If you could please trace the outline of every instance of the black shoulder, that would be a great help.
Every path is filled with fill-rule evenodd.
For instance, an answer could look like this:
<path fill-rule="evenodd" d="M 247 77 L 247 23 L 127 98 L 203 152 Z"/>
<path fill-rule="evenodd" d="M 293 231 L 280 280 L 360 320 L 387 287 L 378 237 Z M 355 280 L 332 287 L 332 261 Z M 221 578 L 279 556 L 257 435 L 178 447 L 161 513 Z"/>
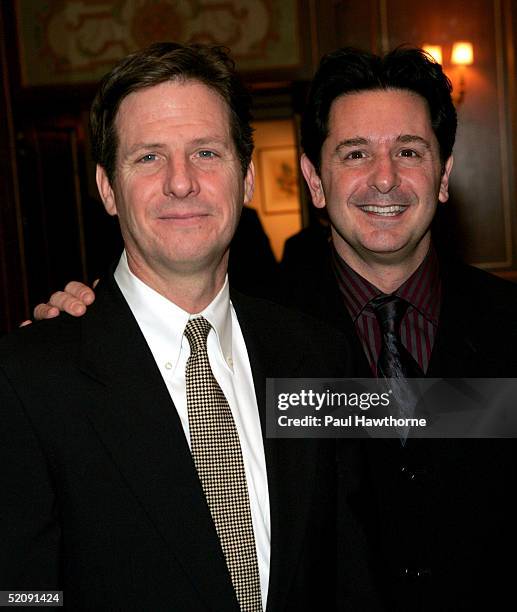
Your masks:
<path fill-rule="evenodd" d="M 251 297 L 232 290 L 231 295 L 234 306 L 238 312 L 244 310 L 247 312 L 253 312 L 256 320 L 273 328 L 276 328 L 284 332 L 302 332 L 308 335 L 312 335 L 330 337 L 336 336 L 341 338 L 343 334 L 337 333 L 336 335 L 336 330 L 328 325 L 320 319 L 312 316 L 296 308 L 268 299 Z"/>
<path fill-rule="evenodd" d="M 17 365 L 22 368 L 26 368 L 26 374 L 30 375 L 30 371 L 35 368 L 40 369 L 51 362 L 58 362 L 69 361 L 76 352 L 80 335 L 81 320 L 63 313 L 58 317 L 53 319 L 35 322 L 29 326 L 17 329 L 0 339 L 0 367 L 7 368 Z"/>
<path fill-rule="evenodd" d="M 249 297 L 232 290 L 232 301 L 243 331 L 248 330 L 256 337 L 261 337 L 264 342 L 279 346 L 293 359 L 299 354 L 303 354 L 306 359 L 312 359 L 315 363 L 326 364 L 327 368 L 332 368 L 342 376 L 354 376 L 356 372 L 353 366 L 352 351 L 345 335 L 320 320 L 296 310 L 266 299 Z"/>
<path fill-rule="evenodd" d="M 463 294 L 476 302 L 482 307 L 487 307 L 497 311 L 507 311 L 513 314 L 517 319 L 517 284 L 511 282 L 503 279 L 493 274 L 470 265 L 463 265 L 459 267 L 453 267 L 449 273 L 445 273 L 444 278 L 448 283 L 450 289 L 463 292 Z"/>

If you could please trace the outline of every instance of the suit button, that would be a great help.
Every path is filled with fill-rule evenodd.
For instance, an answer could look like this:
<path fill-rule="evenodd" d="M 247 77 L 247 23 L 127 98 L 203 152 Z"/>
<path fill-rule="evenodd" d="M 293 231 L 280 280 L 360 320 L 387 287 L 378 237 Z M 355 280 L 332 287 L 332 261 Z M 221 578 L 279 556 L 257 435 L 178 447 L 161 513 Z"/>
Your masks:
<path fill-rule="evenodd" d="M 423 468 L 410 469 L 410 467 L 406 465 L 402 465 L 400 469 L 400 473 L 403 479 L 408 482 L 420 482 L 426 478 L 427 474 L 427 469 Z"/>
<path fill-rule="evenodd" d="M 406 567 L 401 569 L 401 573 L 402 577 L 409 581 L 417 581 L 430 580 L 432 572 L 430 568 L 420 567 Z"/>
<path fill-rule="evenodd" d="M 408 481 L 410 482 L 415 480 L 416 479 L 416 475 L 414 471 L 410 470 L 408 466 L 406 465 L 402 465 L 400 469 L 400 472 L 404 480 Z"/>

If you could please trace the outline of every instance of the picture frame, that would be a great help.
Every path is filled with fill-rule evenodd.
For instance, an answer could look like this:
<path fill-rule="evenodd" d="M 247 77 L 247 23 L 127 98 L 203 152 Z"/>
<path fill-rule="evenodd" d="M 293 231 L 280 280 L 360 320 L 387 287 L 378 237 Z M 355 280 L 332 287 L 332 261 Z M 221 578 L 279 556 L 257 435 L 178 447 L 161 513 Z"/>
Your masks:
<path fill-rule="evenodd" d="M 308 34 L 313 8 L 309 0 L 287 0 L 277 3 L 266 0 L 230 0 L 224 3 L 196 2 L 196 10 L 188 1 L 164 0 L 157 2 L 150 0 L 96 0 L 94 4 L 77 0 L 62 0 L 55 2 L 40 0 L 14 0 L 14 8 L 21 84 L 23 88 L 46 87 L 70 87 L 95 83 L 122 57 L 153 42 L 167 40 L 186 43 L 201 42 L 228 47 L 239 71 L 250 81 L 292 80 L 310 77 L 317 53 Z"/>
<path fill-rule="evenodd" d="M 298 169 L 298 156 L 295 146 L 272 146 L 259 149 L 257 153 L 258 165 L 258 171 L 261 183 L 263 212 L 268 215 L 275 214 L 298 213 L 300 209 L 299 178 Z"/>

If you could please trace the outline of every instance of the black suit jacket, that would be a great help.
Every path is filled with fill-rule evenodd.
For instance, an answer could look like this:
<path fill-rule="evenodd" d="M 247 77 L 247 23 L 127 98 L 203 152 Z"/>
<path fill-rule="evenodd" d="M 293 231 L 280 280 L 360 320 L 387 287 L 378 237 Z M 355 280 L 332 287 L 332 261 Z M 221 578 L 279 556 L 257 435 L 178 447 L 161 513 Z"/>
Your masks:
<path fill-rule="evenodd" d="M 238 607 L 219 543 L 180 422 L 148 346 L 112 277 L 100 285 L 95 303 L 80 320 L 65 316 L 12 333 L 0 342 L 0 589 L 63 589 L 67 610 L 118 610 L 237 611 Z M 268 610 L 308 610 L 333 608 L 335 456 L 331 443 L 315 440 L 264 440 L 271 511 L 271 556 Z M 263 429 L 265 416 L 265 377 L 270 376 L 338 376 L 347 373 L 347 348 L 321 325 L 269 303 L 234 294 L 232 298 L 248 349 Z"/>
<path fill-rule="evenodd" d="M 513 557 L 517 543 L 517 495 L 517 443 L 513 440 L 409 440 L 405 448 L 396 440 L 360 440 L 355 447 L 348 441 L 340 445 L 340 477 L 354 514 L 366 532 L 367 548 L 358 557 L 367 556 L 369 573 L 362 580 L 362 589 L 374 587 L 382 603 L 357 606 L 357 612 L 373 609 L 416 612 L 504 609 L 509 598 L 514 598 L 514 567 L 506 560 Z M 517 377 L 517 287 L 472 267 L 441 260 L 443 299 L 438 330 L 427 376 L 432 377 Z M 290 300 L 306 311 L 330 323 L 349 337 L 358 367 L 364 376 L 372 375 L 354 326 L 340 294 L 328 259 L 323 266 L 320 260 L 292 274 Z"/>

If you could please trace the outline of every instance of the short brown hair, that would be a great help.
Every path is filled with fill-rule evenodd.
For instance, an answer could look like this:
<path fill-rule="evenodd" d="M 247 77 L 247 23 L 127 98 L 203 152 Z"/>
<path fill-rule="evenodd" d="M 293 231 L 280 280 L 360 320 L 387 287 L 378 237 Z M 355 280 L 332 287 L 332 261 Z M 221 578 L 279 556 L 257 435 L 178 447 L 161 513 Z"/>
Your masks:
<path fill-rule="evenodd" d="M 130 93 L 171 80 L 193 80 L 203 83 L 221 96 L 228 106 L 230 113 L 230 130 L 244 175 L 251 161 L 253 145 L 250 104 L 251 98 L 235 71 L 235 66 L 225 48 L 193 44 L 186 45 L 168 42 L 153 44 L 128 56 L 119 62 L 102 80 L 92 105 L 90 116 L 90 125 L 93 160 L 103 167 L 110 182 L 114 180 L 118 142 L 115 121 L 120 104 Z"/>

